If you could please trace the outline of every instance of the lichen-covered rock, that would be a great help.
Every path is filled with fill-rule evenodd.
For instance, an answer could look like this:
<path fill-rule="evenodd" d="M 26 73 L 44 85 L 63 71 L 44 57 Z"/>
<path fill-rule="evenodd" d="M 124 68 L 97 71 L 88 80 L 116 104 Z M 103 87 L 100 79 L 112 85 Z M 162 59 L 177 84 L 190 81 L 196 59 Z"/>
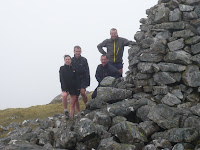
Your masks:
<path fill-rule="evenodd" d="M 114 84 L 115 78 L 113 77 L 110 76 L 106 77 L 101 81 L 100 86 L 105 87 L 112 87 L 113 82 Z"/>
<path fill-rule="evenodd" d="M 122 100 L 127 99 L 125 98 L 130 98 L 132 95 L 132 91 L 123 89 L 119 89 L 110 87 L 99 87 L 97 90 L 97 97 L 95 99 L 106 102 L 108 102 Z"/>
<path fill-rule="evenodd" d="M 181 38 L 181 39 L 168 43 L 168 47 L 170 50 L 171 51 L 179 50 L 183 48 L 184 46 L 184 39 Z M 175 35 L 175 31 L 173 35 L 175 36 L 179 36 L 176 34 Z"/>
<path fill-rule="evenodd" d="M 139 100 L 133 99 L 129 99 L 131 100 L 126 100 L 119 102 L 118 102 L 114 104 L 108 105 L 107 108 L 108 113 L 112 116 L 126 116 L 132 112 L 136 111 L 138 108 L 144 105 L 147 105 L 147 101 L 149 100 L 145 99 L 141 99 Z"/>
<path fill-rule="evenodd" d="M 180 117 L 175 110 L 166 105 L 163 104 L 159 104 L 151 108 L 150 111 L 148 115 L 149 120 L 150 119 L 156 123 L 161 127 L 165 129 L 169 129 L 177 127 L 179 127 L 179 121 Z"/>
<path fill-rule="evenodd" d="M 161 71 L 166 72 L 181 72 L 185 70 L 186 70 L 186 66 L 178 64 L 168 63 L 164 63 L 162 62 L 157 64 Z"/>
<path fill-rule="evenodd" d="M 200 53 L 200 43 L 198 43 L 196 44 L 191 46 L 191 49 L 193 54 L 197 54 Z"/>
<path fill-rule="evenodd" d="M 170 75 L 170 74 L 166 72 L 161 72 L 154 74 L 154 76 L 153 77 L 155 82 L 160 85 L 165 85 L 174 83 L 177 81 L 171 76 Z"/>
<path fill-rule="evenodd" d="M 177 8 L 172 11 L 170 11 L 169 16 L 169 21 L 172 22 L 181 21 L 182 14 L 180 10 Z"/>
<path fill-rule="evenodd" d="M 145 132 L 136 124 L 126 121 L 124 122 L 122 122 L 117 124 L 110 128 L 109 132 L 116 136 L 120 141 L 120 142 L 130 144 L 138 143 L 143 142 L 147 142 L 147 138 Z"/>
<path fill-rule="evenodd" d="M 152 121 L 147 121 L 139 123 L 139 126 L 143 129 L 147 136 L 147 137 L 155 133 L 156 131 L 157 133 L 160 129 L 158 125 Z"/>
<path fill-rule="evenodd" d="M 158 138 L 166 139 L 171 142 L 179 143 L 180 142 L 188 142 L 188 143 L 193 141 L 198 137 L 198 133 L 195 128 L 174 128 L 169 130 L 168 130 L 164 132 L 158 132 L 152 135 L 152 138 L 155 139 L 160 139 Z"/>
<path fill-rule="evenodd" d="M 170 93 L 166 93 L 168 94 L 166 95 L 162 98 L 161 102 L 170 106 L 172 106 L 177 105 L 181 103 L 181 100 L 179 99 L 174 95 Z"/>
<path fill-rule="evenodd" d="M 195 65 L 189 65 L 185 71 L 182 75 L 182 79 L 185 84 L 191 87 L 196 87 L 200 86 L 200 74 L 199 67 Z"/>
<path fill-rule="evenodd" d="M 178 51 L 169 52 L 167 53 L 169 54 L 165 55 L 164 60 L 167 62 L 175 63 L 176 65 L 176 63 L 179 64 L 187 65 L 191 64 L 190 57 L 191 59 L 191 55 L 188 53 L 182 50 L 178 50 Z"/>

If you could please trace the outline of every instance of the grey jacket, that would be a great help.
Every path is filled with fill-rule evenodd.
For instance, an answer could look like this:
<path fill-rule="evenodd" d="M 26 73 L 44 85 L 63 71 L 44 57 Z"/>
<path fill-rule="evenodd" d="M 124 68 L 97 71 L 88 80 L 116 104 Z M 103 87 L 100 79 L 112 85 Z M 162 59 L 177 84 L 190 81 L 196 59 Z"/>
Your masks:
<path fill-rule="evenodd" d="M 113 62 L 116 63 L 122 63 L 123 61 L 122 59 L 124 50 L 124 46 L 126 46 L 134 44 L 134 42 L 133 42 L 121 37 L 117 37 L 117 39 L 116 40 L 110 39 L 112 38 L 104 40 L 102 43 L 98 44 L 97 49 L 98 47 L 99 52 L 103 54 L 107 54 L 108 60 L 109 58 L 109 61 L 113 63 Z M 107 53 L 103 50 L 103 47 L 106 47 L 107 49 Z"/>

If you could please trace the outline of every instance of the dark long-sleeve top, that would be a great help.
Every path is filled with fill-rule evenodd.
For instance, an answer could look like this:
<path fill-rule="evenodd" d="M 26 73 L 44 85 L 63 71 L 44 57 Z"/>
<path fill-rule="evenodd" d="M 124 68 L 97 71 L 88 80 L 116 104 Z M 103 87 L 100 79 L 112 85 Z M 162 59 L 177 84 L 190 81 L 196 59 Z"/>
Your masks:
<path fill-rule="evenodd" d="M 75 57 L 75 55 L 72 59 L 72 64 L 75 69 L 77 72 L 80 79 L 81 80 L 85 80 L 87 85 L 85 86 L 89 86 L 90 84 L 90 75 L 89 66 L 86 58 L 81 56 L 78 58 Z"/>
<path fill-rule="evenodd" d="M 123 57 L 124 47 L 130 45 L 134 44 L 134 42 L 121 37 L 117 37 L 117 39 L 113 40 L 112 38 L 104 40 L 102 43 L 98 44 L 97 49 L 98 47 L 99 52 L 103 54 L 107 54 L 107 56 L 110 62 L 115 63 L 122 63 L 123 61 Z M 106 47 L 107 48 L 107 52 L 104 51 L 103 47 Z"/>
<path fill-rule="evenodd" d="M 65 65 L 60 67 L 59 73 L 60 77 L 61 87 L 62 91 L 69 91 L 71 89 L 79 89 L 80 87 L 80 82 L 76 71 L 70 64 L 70 66 L 65 64 Z"/>
<path fill-rule="evenodd" d="M 117 78 L 121 77 L 121 75 L 119 71 L 113 66 L 109 64 L 106 64 L 104 67 L 101 63 L 100 66 L 99 64 L 96 71 L 96 75 L 95 76 L 98 82 L 100 83 L 105 77 L 109 76 Z"/>

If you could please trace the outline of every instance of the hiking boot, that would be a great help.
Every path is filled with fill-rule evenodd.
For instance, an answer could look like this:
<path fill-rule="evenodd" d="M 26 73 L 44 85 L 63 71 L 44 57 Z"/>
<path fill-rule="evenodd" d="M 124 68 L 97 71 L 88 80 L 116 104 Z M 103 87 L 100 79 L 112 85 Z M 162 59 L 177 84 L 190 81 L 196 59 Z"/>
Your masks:
<path fill-rule="evenodd" d="M 64 111 L 65 117 L 67 121 L 69 118 L 69 112 L 68 111 Z"/>

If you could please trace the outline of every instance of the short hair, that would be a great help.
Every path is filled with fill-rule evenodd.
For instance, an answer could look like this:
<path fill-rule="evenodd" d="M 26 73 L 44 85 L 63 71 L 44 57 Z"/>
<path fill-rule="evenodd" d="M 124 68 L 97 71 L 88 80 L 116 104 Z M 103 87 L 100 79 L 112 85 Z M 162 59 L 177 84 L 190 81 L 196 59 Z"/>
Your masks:
<path fill-rule="evenodd" d="M 71 60 L 71 56 L 69 55 L 64 55 L 64 61 L 66 57 L 69 57 Z"/>
<path fill-rule="evenodd" d="M 77 45 L 74 47 L 74 51 L 77 47 L 77 49 L 81 49 L 81 47 Z"/>
<path fill-rule="evenodd" d="M 105 54 L 104 54 L 100 57 L 106 57 L 107 60 L 108 58 L 106 54 Z"/>
<path fill-rule="evenodd" d="M 113 31 L 117 31 L 117 29 L 116 28 L 112 28 L 110 31 L 110 32 Z"/>

